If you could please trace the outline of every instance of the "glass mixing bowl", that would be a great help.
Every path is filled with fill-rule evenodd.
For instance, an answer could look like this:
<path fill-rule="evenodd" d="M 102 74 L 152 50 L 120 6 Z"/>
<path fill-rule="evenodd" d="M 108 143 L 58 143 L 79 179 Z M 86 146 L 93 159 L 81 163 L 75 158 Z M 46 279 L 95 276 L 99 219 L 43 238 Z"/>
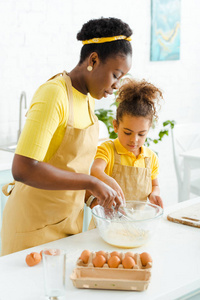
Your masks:
<path fill-rule="evenodd" d="M 122 207 L 117 211 L 113 209 L 106 210 L 100 205 L 95 206 L 92 210 L 93 219 L 101 237 L 107 243 L 117 247 L 124 248 L 130 248 L 139 247 L 145 244 L 152 236 L 155 232 L 162 215 L 163 215 L 163 209 L 160 207 L 149 202 L 139 201 L 126 201 L 126 207 Z"/>

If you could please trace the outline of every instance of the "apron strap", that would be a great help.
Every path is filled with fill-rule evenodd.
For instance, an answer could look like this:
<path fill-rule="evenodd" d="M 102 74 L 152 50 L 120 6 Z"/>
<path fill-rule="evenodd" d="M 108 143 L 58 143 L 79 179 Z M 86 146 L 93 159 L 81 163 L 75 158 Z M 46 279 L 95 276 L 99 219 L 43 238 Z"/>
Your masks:
<path fill-rule="evenodd" d="M 73 105 L 73 99 L 72 84 L 71 80 L 66 71 L 63 71 L 62 75 L 65 80 L 67 88 L 68 95 L 69 101 L 69 114 L 68 125 L 69 123 L 72 127 L 74 123 Z M 93 110 L 92 110 L 89 98 L 89 95 L 87 95 L 88 109 L 92 123 L 94 124 L 95 120 L 95 115 Z"/>
<path fill-rule="evenodd" d="M 65 70 L 61 73 L 59 73 L 53 76 L 49 79 L 47 80 L 49 81 L 56 78 L 56 77 L 61 76 L 62 76 L 65 81 L 66 86 L 67 90 L 69 105 L 69 111 L 68 124 L 73 127 L 74 122 L 73 107 L 73 98 L 72 85 L 71 80 L 66 71 Z"/>
<path fill-rule="evenodd" d="M 13 189 L 15 185 L 15 181 L 11 182 L 13 183 L 9 183 L 3 186 L 2 188 L 2 192 L 3 192 L 5 196 L 9 196 L 12 192 Z M 8 190 L 9 186 L 11 186 L 10 190 Z"/>
<path fill-rule="evenodd" d="M 46 81 L 49 81 L 57 77 L 57 76 L 61 76 L 63 73 L 59 73 L 53 76 L 49 79 Z"/>
<path fill-rule="evenodd" d="M 150 169 L 151 167 L 151 166 L 150 162 L 151 164 L 150 157 L 144 157 L 145 164 L 145 168 L 146 168 Z"/>
<path fill-rule="evenodd" d="M 96 118 L 97 118 L 93 110 L 92 111 L 90 100 L 88 95 L 87 102 L 88 100 L 88 109 L 90 116 L 90 118 L 93 124 L 94 124 Z"/>
<path fill-rule="evenodd" d="M 114 157 L 114 163 L 119 164 L 121 164 L 121 157 L 117 152 L 114 142 L 113 140 Z"/>
<path fill-rule="evenodd" d="M 74 125 L 74 121 L 73 104 L 73 99 L 72 84 L 71 80 L 66 71 L 63 71 L 62 75 L 64 80 L 65 80 L 66 85 L 67 89 L 68 98 L 69 104 L 69 110 L 68 123 L 72 128 Z"/>
<path fill-rule="evenodd" d="M 69 104 L 69 111 L 68 124 L 73 127 L 74 123 L 73 105 L 73 98 L 72 83 L 70 78 L 67 72 L 65 70 L 61 73 L 59 73 L 51 77 L 48 81 L 53 79 L 57 77 L 58 76 L 62 76 L 65 81 L 67 89 L 68 98 Z M 96 116 L 95 115 L 93 110 L 92 110 L 89 98 L 89 96 L 87 96 L 88 105 L 88 109 L 92 123 L 94 124 Z"/>

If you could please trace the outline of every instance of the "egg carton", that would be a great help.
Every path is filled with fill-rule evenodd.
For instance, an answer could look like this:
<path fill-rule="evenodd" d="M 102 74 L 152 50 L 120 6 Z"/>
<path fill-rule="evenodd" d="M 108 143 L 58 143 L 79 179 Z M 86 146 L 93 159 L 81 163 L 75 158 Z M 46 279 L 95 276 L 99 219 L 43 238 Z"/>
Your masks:
<path fill-rule="evenodd" d="M 95 252 L 91 252 L 90 256 L 87 264 L 84 264 L 82 260 L 79 258 L 76 263 L 76 267 L 70 277 L 72 281 L 74 286 L 78 288 L 99 289 L 125 290 L 136 291 L 142 291 L 147 289 L 150 282 L 151 276 L 152 263 L 148 262 L 146 266 L 143 266 L 141 262 L 140 255 L 139 253 L 134 254 L 134 259 L 136 263 L 133 269 L 125 269 L 122 264 L 119 264 L 118 268 L 110 268 L 106 262 L 102 268 L 94 267 L 92 261 L 96 254 Z M 120 253 L 120 257 L 121 261 L 122 261 L 126 253 Z M 109 252 L 106 252 L 106 261 L 108 261 L 110 254 Z"/>

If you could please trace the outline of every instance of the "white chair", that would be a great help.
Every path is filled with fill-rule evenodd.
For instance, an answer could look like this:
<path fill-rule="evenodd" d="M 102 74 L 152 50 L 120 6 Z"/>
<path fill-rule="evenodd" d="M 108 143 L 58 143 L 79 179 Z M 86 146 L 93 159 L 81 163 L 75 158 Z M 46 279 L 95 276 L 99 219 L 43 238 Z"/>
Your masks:
<path fill-rule="evenodd" d="M 98 145 L 99 145 L 105 141 L 109 139 L 109 133 L 107 127 L 104 122 L 103 122 L 99 120 L 99 136 Z M 83 232 L 87 231 L 88 227 L 89 226 L 92 214 L 91 213 L 91 209 L 89 208 L 85 205 L 84 208 L 84 213 L 83 228 L 82 230 Z"/>
<path fill-rule="evenodd" d="M 183 188 L 183 158 L 179 154 L 194 149 L 200 148 L 200 123 L 186 123 L 184 124 L 175 124 L 174 129 L 171 130 L 172 141 L 173 153 L 174 164 L 178 183 L 178 202 L 184 201 Z M 190 192 L 196 195 L 200 196 L 200 169 L 192 170 L 191 175 L 190 188 Z"/>

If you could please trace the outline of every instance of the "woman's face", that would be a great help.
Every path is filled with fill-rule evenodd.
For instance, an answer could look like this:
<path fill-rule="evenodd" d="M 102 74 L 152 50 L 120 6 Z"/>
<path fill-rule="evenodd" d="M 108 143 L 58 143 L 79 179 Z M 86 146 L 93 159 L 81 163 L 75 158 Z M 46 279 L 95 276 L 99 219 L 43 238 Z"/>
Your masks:
<path fill-rule="evenodd" d="M 148 118 L 142 117 L 138 117 L 125 114 L 119 122 L 119 124 L 118 125 L 116 120 L 113 121 L 114 129 L 115 132 L 118 133 L 118 137 L 120 142 L 124 148 L 130 152 L 134 153 L 136 156 L 140 154 L 140 149 L 141 147 L 145 142 L 150 126 L 150 121 Z"/>
<path fill-rule="evenodd" d="M 118 55 L 112 58 L 110 56 L 105 62 L 101 62 L 97 57 L 97 61 L 93 61 L 93 70 L 88 74 L 87 87 L 88 91 L 92 97 L 96 99 L 100 99 L 104 97 L 107 97 L 109 94 L 112 95 L 114 90 L 119 88 L 120 80 L 126 73 L 130 70 L 132 61 L 131 55 L 126 56 L 122 56 Z"/>

